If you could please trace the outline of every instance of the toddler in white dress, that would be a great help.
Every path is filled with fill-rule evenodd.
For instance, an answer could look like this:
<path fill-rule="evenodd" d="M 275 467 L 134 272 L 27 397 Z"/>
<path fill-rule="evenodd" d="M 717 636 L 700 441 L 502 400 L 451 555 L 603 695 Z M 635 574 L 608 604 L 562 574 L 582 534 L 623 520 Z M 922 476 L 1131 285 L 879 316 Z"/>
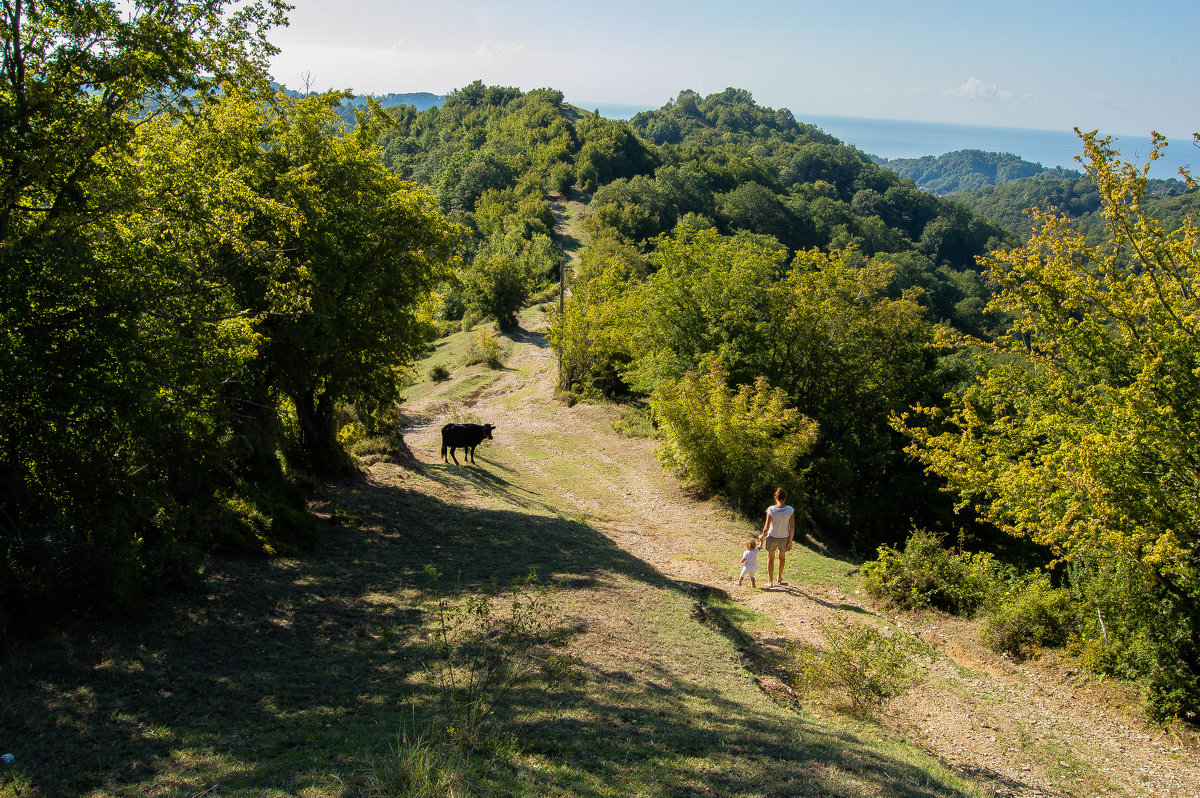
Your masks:
<path fill-rule="evenodd" d="M 746 577 L 749 577 L 752 587 L 756 587 L 755 578 L 755 573 L 757 569 L 758 543 L 756 539 L 751 538 L 747 542 L 747 548 L 744 552 L 741 560 L 742 568 L 739 580 L 737 585 L 741 586 Z"/>

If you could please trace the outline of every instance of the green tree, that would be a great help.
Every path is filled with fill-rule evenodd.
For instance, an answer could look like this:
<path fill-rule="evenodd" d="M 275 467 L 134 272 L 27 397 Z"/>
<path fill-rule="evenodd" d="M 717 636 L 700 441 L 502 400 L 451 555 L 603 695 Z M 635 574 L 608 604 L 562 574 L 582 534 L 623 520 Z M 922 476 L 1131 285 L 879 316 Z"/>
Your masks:
<path fill-rule="evenodd" d="M 1166 611 L 1142 618 L 1157 646 L 1157 663 L 1149 676 L 1152 706 L 1159 715 L 1195 713 L 1200 707 L 1200 468 L 1194 453 L 1200 433 L 1200 308 L 1197 253 L 1200 231 L 1191 219 L 1169 232 L 1145 212 L 1146 170 L 1120 162 L 1109 141 L 1091 133 L 1082 135 L 1090 173 L 1102 197 L 1107 240 L 1093 246 L 1067 221 L 1050 213 L 1036 213 L 1039 229 L 1027 245 L 996 254 L 990 266 L 1000 289 L 994 305 L 1014 318 L 1010 333 L 990 346 L 1002 362 L 955 398 L 946 412 L 925 407 L 906 419 L 914 453 L 986 519 L 1010 531 L 1053 547 L 1061 558 L 1132 564 Z M 1164 143 L 1158 136 L 1149 160 L 1156 159 Z"/>
<path fill-rule="evenodd" d="M 486 244 L 471 263 L 462 269 L 460 276 L 467 304 L 479 314 L 496 318 L 500 330 L 509 331 L 516 329 L 518 325 L 516 314 L 527 302 L 535 286 L 556 275 L 562 257 L 546 235 L 536 233 L 529 241 L 522 237 L 519 231 L 512 231 L 502 239 L 493 239 Z"/>
<path fill-rule="evenodd" d="M 623 323 L 631 362 L 620 372 L 633 390 L 646 394 L 701 368 L 706 359 L 715 358 L 733 385 L 753 385 L 760 375 L 787 394 L 789 405 L 818 423 L 820 433 L 802 465 L 815 519 L 825 531 L 871 546 L 905 532 L 911 518 L 934 524 L 947 509 L 938 499 L 936 487 L 903 454 L 904 439 L 889 427 L 889 417 L 919 400 L 940 396 L 941 376 L 937 369 L 933 327 L 925 320 L 923 308 L 909 295 L 892 296 L 892 265 L 851 252 L 802 251 L 786 266 L 786 250 L 768 240 L 747 236 L 723 237 L 714 231 L 683 230 L 677 239 L 660 238 L 646 259 L 652 271 L 644 282 L 629 285 Z"/>
<path fill-rule="evenodd" d="M 788 396 L 781 390 L 770 386 L 765 377 L 758 377 L 752 385 L 739 385 L 735 391 L 728 388 L 728 374 L 715 358 L 706 360 L 700 373 L 688 371 L 678 380 L 661 382 L 650 397 L 650 407 L 664 439 L 658 453 L 664 464 L 676 470 L 686 480 L 705 492 L 723 492 L 736 507 L 758 507 L 767 502 L 773 490 L 781 485 L 800 496 L 798 470 L 801 457 L 811 449 L 817 436 L 817 424 L 788 405 Z"/>
<path fill-rule="evenodd" d="M 559 388 L 585 395 L 598 394 L 608 398 L 627 393 L 628 387 L 621 373 L 633 357 L 628 321 L 635 313 L 630 303 L 636 292 L 630 290 L 645 278 L 646 269 L 642 256 L 633 246 L 610 239 L 594 240 L 583 252 L 572 286 L 572 296 L 563 313 L 554 319 L 549 338 L 560 356 Z"/>
<path fill-rule="evenodd" d="M 893 270 L 888 262 L 866 258 L 854 250 L 827 253 L 811 250 L 798 253 L 785 277 L 762 292 L 768 319 L 760 342 L 749 350 L 751 369 L 787 392 L 794 407 L 820 424 L 820 436 L 810 458 L 809 483 L 816 520 L 825 530 L 869 546 L 894 537 L 912 519 L 933 523 L 930 515 L 940 510 L 933 487 L 909 466 L 902 452 L 903 440 L 889 429 L 888 417 L 921 399 L 940 395 L 932 326 L 926 321 L 923 308 L 910 295 L 891 296 Z"/>
<path fill-rule="evenodd" d="M 750 384 L 758 374 L 746 354 L 759 348 L 763 326 L 762 291 L 784 267 L 786 252 L 780 245 L 767 243 L 752 236 L 725 237 L 712 230 L 698 231 L 684 228 L 676 238 L 659 237 L 647 259 L 652 272 L 633 300 L 634 316 L 629 321 L 635 346 L 634 359 L 625 376 L 634 388 L 648 395 L 663 381 L 679 379 L 685 372 L 698 370 L 705 357 L 715 354 L 737 384 Z"/>
<path fill-rule="evenodd" d="M 775 193 L 755 182 L 745 182 L 727 194 L 716 197 L 718 214 L 734 228 L 771 236 L 793 249 L 806 243 L 796 234 L 802 232 L 802 227 Z"/>
<path fill-rule="evenodd" d="M 0 624 L 12 602 L 50 612 L 62 601 L 120 607 L 152 582 L 177 582 L 193 575 L 195 500 L 212 499 L 213 447 L 226 430 L 221 381 L 232 377 L 247 351 L 248 329 L 213 287 L 214 261 L 199 262 L 162 219 L 160 199 L 142 189 L 135 136 L 152 118 L 199 113 L 222 81 L 265 86 L 266 30 L 283 21 L 284 3 L 176 2 L 150 3 L 0 3 L 3 44 L 0 84 L 0 409 Z"/>
<path fill-rule="evenodd" d="M 583 191 L 590 193 L 599 186 L 619 177 L 629 177 L 651 171 L 657 165 L 655 157 L 628 127 L 620 122 L 609 120 L 590 114 L 577 124 L 577 134 L 580 141 L 580 149 L 576 159 L 576 182 Z"/>
<path fill-rule="evenodd" d="M 260 368 L 268 375 L 270 388 L 288 397 L 294 406 L 300 431 L 302 464 L 318 474 L 342 469 L 347 463 L 336 437 L 335 412 L 340 403 L 367 402 L 385 404 L 398 398 L 399 379 L 432 334 L 432 327 L 420 312 L 421 304 L 435 284 L 449 275 L 461 231 L 438 213 L 431 197 L 385 171 L 370 125 L 361 120 L 355 134 L 346 134 L 334 109 L 341 95 L 332 94 L 299 99 L 277 98 L 263 123 L 263 142 L 254 155 L 262 192 L 295 213 L 297 223 L 280 231 L 272 243 L 284 256 L 307 304 L 302 312 L 269 316 L 263 324 Z M 254 301 L 267 311 L 275 286 L 253 283 L 250 290 L 265 289 Z"/>

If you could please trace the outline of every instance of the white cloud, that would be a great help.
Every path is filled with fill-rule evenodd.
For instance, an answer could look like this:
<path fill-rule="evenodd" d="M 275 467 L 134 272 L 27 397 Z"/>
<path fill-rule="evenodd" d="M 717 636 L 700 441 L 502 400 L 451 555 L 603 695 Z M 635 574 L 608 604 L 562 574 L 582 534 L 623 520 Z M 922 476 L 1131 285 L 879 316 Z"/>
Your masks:
<path fill-rule="evenodd" d="M 492 63 L 498 61 L 509 60 L 525 51 L 526 47 L 525 43 L 499 42 L 484 40 L 475 48 L 471 59 L 473 63 Z"/>
<path fill-rule="evenodd" d="M 987 84 L 975 77 L 971 77 L 956 89 L 943 91 L 943 95 L 957 97 L 965 100 L 972 101 L 1007 102 L 1015 98 L 1014 92 L 998 88 L 997 84 Z M 1022 99 L 1030 99 L 1026 97 Z"/>

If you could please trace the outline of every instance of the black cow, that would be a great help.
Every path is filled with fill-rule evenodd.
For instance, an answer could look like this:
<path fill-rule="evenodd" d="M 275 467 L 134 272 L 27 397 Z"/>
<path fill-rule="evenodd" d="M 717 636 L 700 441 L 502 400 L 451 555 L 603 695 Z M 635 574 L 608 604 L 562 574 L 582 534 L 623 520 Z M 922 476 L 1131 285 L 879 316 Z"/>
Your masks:
<path fill-rule="evenodd" d="M 442 427 L 442 445 L 441 454 L 446 462 L 447 451 L 456 464 L 459 464 L 454 454 L 455 448 L 464 448 L 465 458 L 469 455 L 471 463 L 475 463 L 474 454 L 475 447 L 484 439 L 492 439 L 492 432 L 496 427 L 490 423 L 481 425 L 477 424 L 448 424 Z"/>

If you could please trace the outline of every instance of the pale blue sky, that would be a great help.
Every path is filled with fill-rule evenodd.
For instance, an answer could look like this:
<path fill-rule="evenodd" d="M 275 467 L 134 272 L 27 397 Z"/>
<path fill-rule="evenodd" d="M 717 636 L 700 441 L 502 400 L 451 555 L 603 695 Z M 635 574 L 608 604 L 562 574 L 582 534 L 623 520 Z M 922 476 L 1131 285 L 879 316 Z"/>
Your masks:
<path fill-rule="evenodd" d="M 807 114 L 865 117 L 1063 130 L 1078 126 L 1107 133 L 1145 135 L 1154 128 L 1168 135 L 1176 148 L 1200 128 L 1200 47 L 1193 45 L 1200 23 L 1198 0 L 1094 1 L 1052 0 L 987 3 L 937 0 L 711 1 L 496 2 L 468 1 L 292 0 L 291 27 L 274 32 L 272 39 L 283 51 L 271 63 L 275 79 L 300 89 L 307 73 L 313 89 L 347 88 L 364 93 L 428 91 L 443 94 L 479 78 L 490 85 L 557 88 L 578 106 L 624 103 L 659 107 L 685 88 L 708 94 L 732 86 L 749 90 L 761 105 L 790 108 L 801 121 Z"/>

